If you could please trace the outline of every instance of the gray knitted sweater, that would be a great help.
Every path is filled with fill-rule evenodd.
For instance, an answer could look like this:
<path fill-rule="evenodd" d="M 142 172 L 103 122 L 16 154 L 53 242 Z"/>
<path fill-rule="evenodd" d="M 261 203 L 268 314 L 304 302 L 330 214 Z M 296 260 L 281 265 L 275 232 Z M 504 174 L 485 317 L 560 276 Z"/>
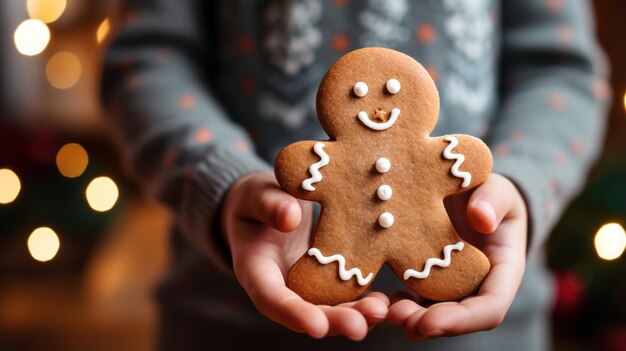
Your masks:
<path fill-rule="evenodd" d="M 494 170 L 516 182 L 526 199 L 530 216 L 530 255 L 536 253 L 567 202 L 580 189 L 589 166 L 598 153 L 604 126 L 604 114 L 608 98 L 603 63 L 593 34 L 589 4 L 583 0 L 363 0 L 278 0 L 256 1 L 147 0 L 129 2 L 124 9 L 122 26 L 107 55 L 104 76 L 104 98 L 129 168 L 150 193 L 169 206 L 175 214 L 174 260 L 160 294 L 163 305 L 195 311 L 203 320 L 230 321 L 234 329 L 253 326 L 254 330 L 267 327 L 255 313 L 233 278 L 219 270 L 228 266 L 228 255 L 215 230 L 221 200 L 232 183 L 250 172 L 269 169 L 278 150 L 298 139 L 326 139 L 315 114 L 314 99 L 320 79 L 331 64 L 348 51 L 368 45 L 393 48 L 413 56 L 429 70 L 441 94 L 441 112 L 434 134 L 465 133 L 485 139 L 494 154 Z"/>

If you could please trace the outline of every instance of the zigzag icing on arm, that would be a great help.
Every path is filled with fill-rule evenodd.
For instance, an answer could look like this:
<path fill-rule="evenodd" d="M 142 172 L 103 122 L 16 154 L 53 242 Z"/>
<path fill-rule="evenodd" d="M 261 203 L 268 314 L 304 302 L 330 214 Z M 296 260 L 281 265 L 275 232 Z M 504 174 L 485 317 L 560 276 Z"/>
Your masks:
<path fill-rule="evenodd" d="M 456 160 L 451 169 L 451 173 L 456 177 L 464 179 L 461 185 L 464 189 L 469 186 L 471 181 L 471 174 L 468 172 L 460 171 L 459 168 L 465 160 L 465 156 L 461 154 L 456 154 L 451 151 L 460 143 L 456 137 L 449 135 L 447 135 L 443 138 L 450 143 L 443 151 L 443 155 L 446 159 L 451 160 Z"/>
<path fill-rule="evenodd" d="M 362 286 L 367 285 L 370 281 L 373 276 L 371 272 L 364 278 L 362 273 L 359 268 L 353 268 L 349 270 L 346 270 L 346 260 L 342 255 L 338 254 L 333 255 L 328 257 L 323 255 L 320 250 L 314 248 L 310 248 L 307 253 L 311 256 L 315 256 L 319 263 L 324 264 L 328 264 L 337 261 L 339 268 L 339 275 L 342 280 L 346 281 L 350 280 L 354 276 L 356 276 L 358 284 Z"/>
<path fill-rule="evenodd" d="M 323 149 L 325 146 L 325 144 L 321 142 L 317 142 L 314 146 L 314 152 L 320 157 L 320 161 L 317 162 L 310 165 L 309 170 L 311 177 L 306 179 L 302 182 L 302 186 L 305 190 L 309 191 L 313 191 L 316 189 L 311 184 L 321 181 L 323 178 L 322 174 L 319 171 L 319 169 L 327 165 L 328 165 L 330 159 L 327 153 Z"/>
<path fill-rule="evenodd" d="M 428 278 L 432 266 L 437 266 L 445 268 L 449 266 L 451 262 L 451 251 L 454 250 L 462 251 L 464 244 L 463 242 L 459 242 L 452 245 L 448 245 L 444 247 L 443 251 L 444 255 L 444 259 L 435 258 L 431 258 L 427 259 L 425 263 L 424 268 L 421 272 L 411 269 L 406 270 L 403 275 L 404 281 L 412 277 L 420 279 Z"/>

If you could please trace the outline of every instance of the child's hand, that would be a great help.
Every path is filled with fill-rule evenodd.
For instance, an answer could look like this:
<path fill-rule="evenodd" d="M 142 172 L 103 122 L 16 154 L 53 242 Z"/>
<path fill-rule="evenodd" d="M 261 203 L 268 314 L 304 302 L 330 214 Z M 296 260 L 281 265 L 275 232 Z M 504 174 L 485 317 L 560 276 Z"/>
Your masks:
<path fill-rule="evenodd" d="M 306 333 L 311 336 L 317 338 L 333 335 L 343 335 L 354 340 L 363 339 L 372 326 L 385 320 L 389 303 L 387 296 L 381 293 L 371 293 L 358 301 L 335 306 L 318 306 L 305 301 L 285 285 L 285 278 L 290 267 L 308 249 L 311 233 L 312 207 L 310 203 L 300 202 L 280 189 L 272 173 L 255 173 L 239 180 L 232 186 L 226 197 L 221 215 L 222 230 L 232 253 L 235 275 L 259 311 L 268 318 L 292 330 Z"/>
<path fill-rule="evenodd" d="M 450 302 L 438 303 L 426 308 L 421 306 L 409 298 L 400 299 L 392 304 L 389 310 L 388 320 L 395 324 L 404 326 L 408 336 L 415 340 L 443 336 L 451 336 L 492 329 L 500 324 L 511 304 L 519 286 L 524 273 L 527 235 L 527 214 L 524 199 L 512 182 L 501 175 L 491 174 L 487 181 L 480 186 L 471 194 L 449 199 L 446 203 L 453 222 L 463 238 L 483 251 L 491 262 L 491 269 L 476 296 L 469 297 L 459 302 Z"/>

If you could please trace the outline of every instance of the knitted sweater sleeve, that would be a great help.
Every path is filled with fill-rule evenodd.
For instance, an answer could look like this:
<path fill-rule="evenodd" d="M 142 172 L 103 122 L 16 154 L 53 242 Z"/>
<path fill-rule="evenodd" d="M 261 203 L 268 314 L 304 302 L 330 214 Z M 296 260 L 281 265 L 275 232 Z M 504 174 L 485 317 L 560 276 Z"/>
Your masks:
<path fill-rule="evenodd" d="M 534 252 L 542 244 L 570 198 L 582 187 L 587 172 L 600 150 L 606 122 L 605 118 L 609 95 L 606 80 L 606 68 L 594 35 L 591 6 L 586 0 L 559 1 L 523 0 L 502 2 L 502 40 L 501 65 L 503 93 L 498 118 L 490 131 L 489 142 L 494 152 L 494 171 L 510 178 L 519 188 L 526 198 L 530 219 L 529 251 Z"/>
<path fill-rule="evenodd" d="M 126 1 L 121 27 L 106 56 L 103 79 L 103 99 L 115 137 L 119 142 L 128 168 L 145 190 L 170 208 L 175 214 L 176 224 L 192 243 L 208 254 L 219 267 L 227 268 L 230 263 L 216 226 L 220 202 L 231 184 L 244 175 L 257 171 L 270 170 L 270 166 L 256 155 L 246 131 L 231 121 L 205 83 L 211 78 L 209 69 L 212 45 L 210 33 L 205 32 L 206 19 L 202 19 L 205 2 L 198 0 L 179 0 L 173 1 Z"/>

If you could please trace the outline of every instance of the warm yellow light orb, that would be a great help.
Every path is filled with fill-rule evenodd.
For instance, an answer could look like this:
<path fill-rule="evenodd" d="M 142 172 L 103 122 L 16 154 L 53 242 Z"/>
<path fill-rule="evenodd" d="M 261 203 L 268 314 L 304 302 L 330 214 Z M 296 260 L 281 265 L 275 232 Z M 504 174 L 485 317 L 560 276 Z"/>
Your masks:
<path fill-rule="evenodd" d="M 59 237 L 57 235 L 50 227 L 41 227 L 34 230 L 30 235 L 27 242 L 27 246 L 30 253 L 33 258 L 38 261 L 45 262 L 54 258 L 58 252 L 60 245 Z"/>
<path fill-rule="evenodd" d="M 15 31 L 14 36 L 14 42 L 17 49 L 21 54 L 28 56 L 33 56 L 42 52 L 47 46 L 50 40 L 50 32 L 46 24 L 39 20 L 35 19 L 30 19 L 22 22 Z"/>
<path fill-rule="evenodd" d="M 0 204 L 7 204 L 13 202 L 17 197 L 21 189 L 21 183 L 18 176 L 11 170 L 6 168 L 4 169 L 0 169 Z"/>
<path fill-rule="evenodd" d="M 73 54 L 69 52 L 59 52 L 50 58 L 46 66 L 46 75 L 50 84 L 54 87 L 60 89 L 67 89 L 73 87 L 80 79 L 82 72 L 82 66 L 80 60 Z"/>
<path fill-rule="evenodd" d="M 626 91 L 624 94 L 623 101 L 624 108 L 626 111 Z"/>
<path fill-rule="evenodd" d="M 98 43 L 102 43 L 106 38 L 108 35 L 110 31 L 110 23 L 108 18 L 104 20 L 103 20 L 99 26 L 98 26 L 96 34 L 96 38 Z"/>
<path fill-rule="evenodd" d="M 63 13 L 65 9 L 67 4 L 67 0 L 27 0 L 26 4 L 28 13 L 31 18 L 40 20 L 46 23 L 50 23 L 56 21 Z"/>
<path fill-rule="evenodd" d="M 609 223 L 602 226 L 597 233 L 594 240 L 596 251 L 599 257 L 605 260 L 614 260 L 620 257 L 626 248 L 626 233 L 621 225 L 616 223 Z"/>
<path fill-rule="evenodd" d="M 83 174 L 88 164 L 89 160 L 87 152 L 81 145 L 74 143 L 70 143 L 63 146 L 58 152 L 56 156 L 56 162 L 59 172 L 64 176 L 70 178 L 75 178 Z"/>
<path fill-rule="evenodd" d="M 90 207 L 94 210 L 100 212 L 104 212 L 110 210 L 115 204 L 119 195 L 118 187 L 112 179 L 108 177 L 99 177 L 92 180 L 87 187 L 86 192 L 86 197 Z"/>

